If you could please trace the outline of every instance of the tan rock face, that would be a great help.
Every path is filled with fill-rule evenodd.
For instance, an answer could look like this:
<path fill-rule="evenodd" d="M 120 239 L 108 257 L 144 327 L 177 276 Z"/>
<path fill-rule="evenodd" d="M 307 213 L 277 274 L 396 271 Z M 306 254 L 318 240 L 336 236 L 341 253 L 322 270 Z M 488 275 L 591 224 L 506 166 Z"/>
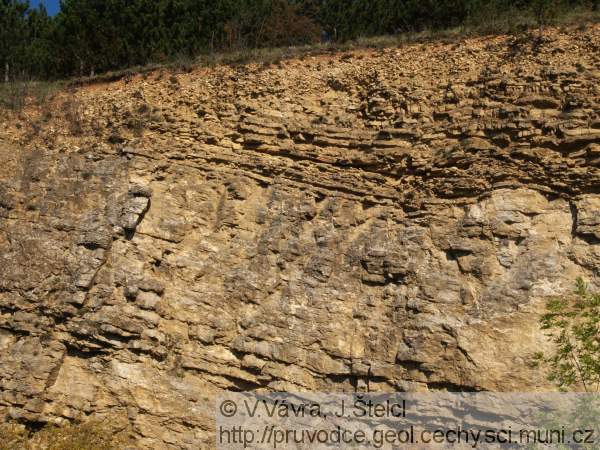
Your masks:
<path fill-rule="evenodd" d="M 600 27 L 585 31 L 551 32 L 550 42 L 537 49 L 504 37 L 471 40 L 456 44 L 422 44 L 380 51 L 357 51 L 349 56 L 310 56 L 273 66 L 215 67 L 172 76 L 159 72 L 109 84 L 81 88 L 69 101 L 81 102 L 80 135 L 65 122 L 64 94 L 53 102 L 53 117 L 42 124 L 39 135 L 29 133 L 27 124 L 41 120 L 42 111 L 27 110 L 22 118 L 8 118 L 0 142 L 0 415 L 29 422 L 73 419 L 87 415 L 117 415 L 130 423 L 141 448 L 204 448 L 212 446 L 214 400 L 221 390 L 407 391 L 432 389 L 521 391 L 548 388 L 544 374 L 527 365 L 534 353 L 546 346 L 537 320 L 547 298 L 570 292 L 578 275 L 597 285 L 600 266 L 599 164 L 600 126 Z"/>

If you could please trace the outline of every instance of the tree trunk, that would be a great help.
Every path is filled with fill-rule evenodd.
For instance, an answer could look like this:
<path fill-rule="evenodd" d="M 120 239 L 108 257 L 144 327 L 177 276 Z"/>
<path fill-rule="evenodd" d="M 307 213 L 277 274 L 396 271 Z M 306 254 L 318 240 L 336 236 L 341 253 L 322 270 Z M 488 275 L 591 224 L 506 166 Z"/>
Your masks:
<path fill-rule="evenodd" d="M 5 64 L 5 69 L 4 82 L 7 83 L 9 82 L 9 64 L 7 61 Z"/>
<path fill-rule="evenodd" d="M 538 11 L 538 27 L 539 35 L 538 37 L 539 41 L 542 41 L 543 37 L 544 20 L 545 16 L 545 8 L 543 4 L 540 4 Z"/>

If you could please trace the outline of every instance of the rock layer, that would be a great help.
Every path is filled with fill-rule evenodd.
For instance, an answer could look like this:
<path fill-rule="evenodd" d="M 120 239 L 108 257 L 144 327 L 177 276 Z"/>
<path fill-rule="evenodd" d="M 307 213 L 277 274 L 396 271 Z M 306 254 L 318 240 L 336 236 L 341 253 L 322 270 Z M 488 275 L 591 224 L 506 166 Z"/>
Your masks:
<path fill-rule="evenodd" d="M 214 398 L 223 390 L 352 391 L 485 390 L 518 391 L 548 388 L 544 375 L 527 363 L 546 344 L 537 321 L 546 299 L 570 292 L 578 275 L 597 286 L 600 266 L 600 26 L 584 30 L 550 31 L 541 46 L 531 38 L 497 37 L 307 57 L 268 64 L 204 68 L 177 74 L 158 71 L 60 94 L 51 105 L 6 118 L 0 143 L 0 416 L 32 424 L 98 415 L 116 416 L 133 429 L 140 448 L 188 449 L 212 447 Z"/>

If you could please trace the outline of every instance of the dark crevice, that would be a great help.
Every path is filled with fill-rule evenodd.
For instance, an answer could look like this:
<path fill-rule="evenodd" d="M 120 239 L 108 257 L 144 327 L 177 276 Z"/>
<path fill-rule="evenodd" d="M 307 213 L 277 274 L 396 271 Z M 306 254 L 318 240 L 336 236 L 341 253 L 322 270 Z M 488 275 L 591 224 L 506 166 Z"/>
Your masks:
<path fill-rule="evenodd" d="M 148 198 L 148 204 L 142 213 L 140 213 L 137 219 L 135 226 L 131 229 L 125 229 L 124 231 L 124 235 L 126 240 L 130 241 L 134 238 L 137 228 L 144 219 L 146 214 L 150 210 L 151 206 L 151 200 L 152 199 Z"/>
<path fill-rule="evenodd" d="M 116 341 L 121 343 L 126 344 L 133 339 L 135 339 L 139 337 L 140 336 L 124 336 L 116 333 L 108 332 L 104 332 L 104 330 L 101 334 L 102 337 L 108 340 L 112 341 Z"/>
<path fill-rule="evenodd" d="M 362 279 L 361 282 L 363 285 L 371 287 L 380 287 L 385 286 L 389 284 L 392 284 L 392 281 L 387 278 L 381 281 L 373 280 Z"/>
<path fill-rule="evenodd" d="M 589 245 L 600 245 L 600 238 L 596 237 L 595 235 L 578 233 L 579 234 L 576 234 L 577 237 L 585 242 Z"/>
<path fill-rule="evenodd" d="M 403 284 L 406 278 L 405 274 L 390 273 L 386 273 L 385 276 L 387 284 Z"/>
<path fill-rule="evenodd" d="M 239 378 L 226 374 L 219 374 L 220 377 L 224 378 L 234 385 L 234 387 L 227 389 L 234 392 L 247 392 L 266 387 L 268 383 L 259 383 Z M 184 370 L 189 371 L 202 373 L 206 373 L 210 375 L 216 375 L 209 371 L 200 368 L 194 367 L 183 367 Z"/>
<path fill-rule="evenodd" d="M 460 392 L 479 392 L 483 390 L 470 386 L 460 385 L 453 383 L 445 381 L 439 381 L 437 382 L 428 382 L 427 384 L 429 389 L 435 391 Z"/>
<path fill-rule="evenodd" d="M 3 327 L 0 327 L 0 329 L 4 329 L 8 331 L 14 335 L 17 339 L 18 340 L 22 338 L 33 336 L 31 332 L 25 330 L 19 329 L 15 329 Z"/>
<path fill-rule="evenodd" d="M 247 392 L 266 387 L 266 384 L 256 383 L 227 376 L 223 376 L 227 379 L 236 387 L 231 389 L 232 391 L 243 392 Z"/>
<path fill-rule="evenodd" d="M 472 254 L 472 252 L 467 250 L 452 249 L 447 249 L 445 252 L 447 261 L 457 261 L 461 257 L 467 256 Z"/>
<path fill-rule="evenodd" d="M 59 373 L 64 361 L 67 352 L 66 352 L 62 354 L 62 355 L 59 362 L 52 368 L 46 381 L 45 387 L 45 391 L 47 390 L 55 384 L 58 378 Z"/>
<path fill-rule="evenodd" d="M 165 360 L 167 355 L 160 355 L 156 353 L 151 350 L 147 350 L 138 348 L 128 348 L 129 351 L 134 354 L 140 356 L 144 355 L 147 356 L 151 357 L 153 360 L 161 362 Z"/>
<path fill-rule="evenodd" d="M 61 312 L 59 316 L 58 313 L 50 313 L 50 316 L 53 318 L 55 325 L 62 325 L 66 323 L 71 317 L 74 317 L 72 315 Z"/>
<path fill-rule="evenodd" d="M 109 333 L 104 333 L 100 336 L 107 340 L 103 340 L 90 335 L 86 335 L 76 332 L 71 332 L 71 336 L 77 339 L 82 345 L 76 348 L 71 342 L 66 342 L 65 345 L 79 350 L 87 354 L 102 353 L 108 353 L 114 348 L 108 340 Z M 98 349 L 89 347 L 85 347 L 86 343 L 96 347 L 103 347 Z M 116 341 L 126 343 L 129 341 L 122 341 L 122 336 L 121 339 L 113 339 Z"/>
<path fill-rule="evenodd" d="M 24 421 L 17 421 L 17 423 L 19 423 L 24 426 L 27 431 L 32 434 L 40 432 L 43 428 L 47 426 L 47 423 L 39 421 L 28 421 L 22 420 Z"/>
<path fill-rule="evenodd" d="M 77 358 L 82 359 L 90 359 L 98 357 L 105 356 L 109 352 L 104 349 L 93 349 L 77 347 L 74 346 L 70 343 L 66 343 L 67 350 L 66 353 L 68 356 Z"/>
<path fill-rule="evenodd" d="M 355 376 L 348 375 L 327 374 L 326 379 L 336 384 L 341 384 L 350 383 L 354 386 L 356 383 Z"/>
<path fill-rule="evenodd" d="M 0 314 L 13 314 L 16 312 L 20 311 L 20 309 L 15 307 L 10 306 L 6 306 L 0 305 Z"/>
<path fill-rule="evenodd" d="M 88 250 L 93 251 L 104 247 L 96 243 L 86 242 L 85 243 L 81 243 L 80 245 Z"/>
<path fill-rule="evenodd" d="M 421 371 L 421 369 L 422 363 L 415 361 L 403 360 L 399 360 L 401 361 L 396 361 L 396 363 L 404 368 L 408 371 L 414 370 Z"/>
<path fill-rule="evenodd" d="M 473 359 L 468 353 L 466 350 L 461 347 L 462 346 L 457 345 L 457 349 L 463 356 L 467 361 L 475 366 L 477 366 L 477 365 Z"/>
<path fill-rule="evenodd" d="M 572 218 L 572 228 L 571 232 L 572 236 L 576 236 L 577 232 L 576 233 L 577 228 L 578 216 L 578 211 L 576 206 L 574 202 L 569 202 L 569 205 Z"/>
<path fill-rule="evenodd" d="M 594 234 L 578 232 L 577 230 L 578 222 L 578 211 L 576 206 L 573 201 L 569 203 L 572 219 L 572 228 L 571 233 L 573 237 L 577 237 L 585 242 L 589 245 L 600 245 L 600 238 L 596 237 Z"/>
<path fill-rule="evenodd" d="M 524 236 L 520 236 L 515 239 L 515 244 L 516 246 L 520 246 L 527 238 Z"/>

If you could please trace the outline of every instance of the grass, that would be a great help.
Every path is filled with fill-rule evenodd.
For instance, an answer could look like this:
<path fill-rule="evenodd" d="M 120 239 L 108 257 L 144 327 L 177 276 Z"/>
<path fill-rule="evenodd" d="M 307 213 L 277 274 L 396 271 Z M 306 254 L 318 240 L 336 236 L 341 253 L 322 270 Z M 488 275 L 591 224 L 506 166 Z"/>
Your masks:
<path fill-rule="evenodd" d="M 71 97 L 64 102 L 62 106 L 62 110 L 70 133 L 75 136 L 80 136 L 84 133 L 82 117 L 83 109 L 83 104 L 76 97 Z"/>
<path fill-rule="evenodd" d="M 49 450 L 122 450 L 132 443 L 130 439 L 121 433 L 116 434 L 106 422 L 91 421 L 84 424 L 70 424 L 63 426 L 48 425 L 36 432 L 31 432 L 21 425 L 13 424 L 0 424 L 0 450 L 36 450 L 40 449 Z"/>
<path fill-rule="evenodd" d="M 424 43 L 437 41 L 454 42 L 464 38 L 488 35 L 507 34 L 529 36 L 533 39 L 538 26 L 537 21 L 532 14 L 516 10 L 509 10 L 499 14 L 496 10 L 483 8 L 478 15 L 467 20 L 463 25 L 451 29 L 427 30 L 372 37 L 363 37 L 343 42 L 330 42 L 294 47 L 260 48 L 246 48 L 228 51 L 201 54 L 195 57 L 177 55 L 168 63 L 152 63 L 109 72 L 89 77 L 81 77 L 55 82 L 22 82 L 0 83 L 0 109 L 19 111 L 30 101 L 40 106 L 57 91 L 65 87 L 78 87 L 93 84 L 113 82 L 121 79 L 150 73 L 159 69 L 168 70 L 176 73 L 189 72 L 198 67 L 211 67 L 219 65 L 240 65 L 255 63 L 266 65 L 277 64 L 286 59 L 296 58 L 368 48 L 382 49 L 396 47 L 413 43 Z M 587 25 L 600 22 L 600 10 L 594 11 L 584 8 L 576 8 L 557 13 L 546 25 L 551 26 L 578 26 L 584 29 Z"/>
<path fill-rule="evenodd" d="M 14 111 L 20 111 L 28 104 L 33 104 L 38 106 L 42 106 L 51 100 L 56 93 L 64 86 L 65 82 L 27 81 L 16 81 L 7 83 L 0 83 L 0 109 L 4 109 Z"/>
<path fill-rule="evenodd" d="M 252 63 L 267 64 L 275 64 L 287 59 L 367 48 L 381 49 L 414 43 L 425 43 L 435 41 L 453 41 L 464 38 L 488 35 L 511 34 L 526 34 L 538 29 L 537 19 L 531 14 L 516 10 L 508 10 L 499 15 L 496 10 L 483 8 L 477 16 L 468 19 L 462 26 L 449 29 L 433 30 L 428 29 L 416 32 L 408 32 L 391 35 L 364 37 L 342 42 L 317 43 L 303 46 L 268 48 L 247 48 L 221 52 L 201 54 L 194 58 L 187 56 L 178 56 L 168 63 L 145 65 L 112 72 L 101 75 L 73 80 L 74 84 L 88 84 L 106 81 L 113 81 L 124 77 L 151 72 L 157 69 L 167 69 L 177 72 L 188 72 L 197 67 L 209 67 L 217 65 L 238 65 Z M 579 26 L 584 27 L 589 24 L 600 22 L 600 10 L 595 11 L 582 7 L 560 12 L 545 25 L 550 26 Z"/>

